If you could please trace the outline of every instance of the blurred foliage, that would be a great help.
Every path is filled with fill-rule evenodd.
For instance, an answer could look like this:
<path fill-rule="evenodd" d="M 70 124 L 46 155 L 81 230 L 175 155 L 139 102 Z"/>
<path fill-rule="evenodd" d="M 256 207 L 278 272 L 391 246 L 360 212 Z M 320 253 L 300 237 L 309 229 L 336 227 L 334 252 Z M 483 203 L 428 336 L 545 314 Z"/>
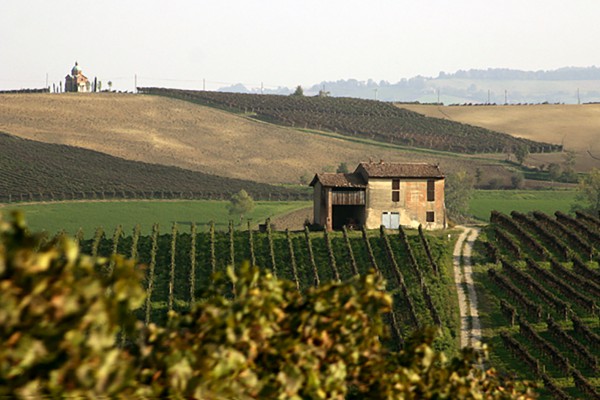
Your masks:
<path fill-rule="evenodd" d="M 292 283 L 274 278 L 270 272 L 245 265 L 235 272 L 229 268 L 227 275 L 216 276 L 212 291 L 187 314 L 181 315 L 171 312 L 166 326 L 144 325 L 132 318 L 131 311 L 143 305 L 144 295 L 135 263 L 116 256 L 111 260 L 93 258 L 80 254 L 74 241 L 64 236 L 43 242 L 40 236 L 29 233 L 20 214 L 10 221 L 0 220 L 0 332 L 3 345 L 0 349 L 0 396 L 34 397 L 104 397 L 238 399 L 294 399 L 359 398 L 382 399 L 467 398 L 480 399 L 531 398 L 527 384 L 502 380 L 493 371 L 480 369 L 480 352 L 465 348 L 459 357 L 449 360 L 432 348 L 435 331 L 426 330 L 416 333 L 400 353 L 390 351 L 380 340 L 389 337 L 381 316 L 391 310 L 391 298 L 384 290 L 384 284 L 376 274 L 357 276 L 348 282 L 327 284 L 300 294 Z M 230 292 L 233 283 L 235 297 L 224 295 Z"/>
<path fill-rule="evenodd" d="M 67 393 L 71 396 L 94 396 L 118 394 L 130 386 L 136 374 L 133 357 L 117 347 L 116 338 L 120 330 L 132 333 L 139 328 L 129 312 L 141 305 L 144 295 L 139 283 L 141 278 L 136 271 L 133 262 L 115 256 L 112 274 L 108 275 L 109 261 L 81 255 L 74 240 L 61 235 L 47 242 L 41 235 L 29 234 L 22 215 L 16 214 L 11 222 L 0 219 L 0 335 L 2 342 L 0 349 L 0 396 L 13 395 L 30 398 L 57 397 Z"/>

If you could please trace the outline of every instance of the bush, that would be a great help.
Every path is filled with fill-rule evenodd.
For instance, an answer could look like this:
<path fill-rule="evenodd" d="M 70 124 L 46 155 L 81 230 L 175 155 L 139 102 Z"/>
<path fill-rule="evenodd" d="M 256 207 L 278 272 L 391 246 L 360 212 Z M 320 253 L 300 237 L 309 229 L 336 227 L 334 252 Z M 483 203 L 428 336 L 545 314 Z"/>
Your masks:
<path fill-rule="evenodd" d="M 61 236 L 43 245 L 42 236 L 29 234 L 22 215 L 17 214 L 11 223 L 0 219 L 0 339 L 3 344 L 0 348 L 0 396 L 15 395 L 22 397 L 38 398 L 47 396 L 58 397 L 63 395 L 92 397 L 117 395 L 130 387 L 136 373 L 132 361 L 132 356 L 117 347 L 116 338 L 121 329 L 131 334 L 140 324 L 130 317 L 130 310 L 141 306 L 144 294 L 140 286 L 140 277 L 134 269 L 134 263 L 117 256 L 110 277 L 105 273 L 109 266 L 108 260 L 81 255 L 74 240 Z"/>

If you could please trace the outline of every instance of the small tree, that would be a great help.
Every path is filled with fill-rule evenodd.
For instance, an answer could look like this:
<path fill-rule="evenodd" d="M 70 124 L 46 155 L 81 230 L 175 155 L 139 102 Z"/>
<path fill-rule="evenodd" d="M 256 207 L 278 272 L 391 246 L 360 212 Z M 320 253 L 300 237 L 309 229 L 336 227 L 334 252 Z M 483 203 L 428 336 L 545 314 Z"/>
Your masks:
<path fill-rule="evenodd" d="M 242 189 L 231 197 L 230 202 L 227 206 L 228 211 L 230 215 L 240 215 L 240 223 L 244 215 L 250 212 L 254 209 L 254 202 L 252 198 L 246 191 Z"/>
<path fill-rule="evenodd" d="M 516 158 L 518 162 L 522 165 L 529 154 L 529 147 L 525 145 L 519 145 L 514 149 L 514 153 Z"/>
<path fill-rule="evenodd" d="M 299 84 L 292 95 L 295 96 L 304 96 L 303 89 Z"/>
<path fill-rule="evenodd" d="M 574 169 L 576 161 L 576 153 L 572 151 L 566 151 L 564 156 L 563 169 L 560 179 L 565 182 L 577 182 L 577 174 Z"/>
<path fill-rule="evenodd" d="M 576 199 L 583 204 L 579 204 L 579 208 L 584 208 L 589 211 L 594 213 L 597 216 L 600 211 L 600 170 L 593 168 L 585 177 L 580 179 Z"/>
<path fill-rule="evenodd" d="M 341 162 L 337 168 L 336 172 L 339 173 L 349 173 L 349 171 L 348 166 L 346 162 Z"/>
<path fill-rule="evenodd" d="M 519 189 L 523 188 L 524 184 L 524 177 L 522 173 L 518 172 L 511 176 L 511 183 L 513 188 L 515 189 Z"/>
<path fill-rule="evenodd" d="M 560 177 L 562 173 L 562 169 L 560 165 L 556 163 L 552 163 L 548 165 L 548 173 L 549 177 L 553 182 L 558 180 Z"/>
<path fill-rule="evenodd" d="M 447 176 L 445 186 L 445 201 L 449 216 L 458 222 L 465 220 L 467 216 L 470 202 L 472 196 L 474 184 L 474 176 L 465 171 L 461 171 Z"/>
<path fill-rule="evenodd" d="M 109 91 L 112 91 L 112 85 L 113 85 L 112 81 L 108 81 L 107 85 L 108 84 Z"/>

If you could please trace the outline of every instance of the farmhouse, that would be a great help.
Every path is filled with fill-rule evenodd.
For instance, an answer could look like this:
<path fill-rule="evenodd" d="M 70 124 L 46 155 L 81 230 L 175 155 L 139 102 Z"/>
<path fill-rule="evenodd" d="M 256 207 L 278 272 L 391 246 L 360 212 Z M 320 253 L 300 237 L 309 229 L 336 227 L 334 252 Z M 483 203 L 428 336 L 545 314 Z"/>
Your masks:
<path fill-rule="evenodd" d="M 354 172 L 349 174 L 339 173 L 317 173 L 310 184 L 314 189 L 314 223 L 323 226 L 326 230 L 340 229 L 344 226 L 364 226 L 368 229 L 376 229 L 381 225 L 394 230 L 400 225 L 415 228 L 420 225 L 429 230 L 446 228 L 446 217 L 444 201 L 444 176 L 437 165 L 420 163 L 390 163 L 381 161 L 377 163 L 365 162 L 359 164 Z"/>
<path fill-rule="evenodd" d="M 80 67 L 79 67 L 77 62 L 75 62 L 75 65 L 72 69 L 70 75 L 66 75 L 65 80 L 65 92 L 90 92 L 90 83 L 87 77 L 84 76 Z"/>

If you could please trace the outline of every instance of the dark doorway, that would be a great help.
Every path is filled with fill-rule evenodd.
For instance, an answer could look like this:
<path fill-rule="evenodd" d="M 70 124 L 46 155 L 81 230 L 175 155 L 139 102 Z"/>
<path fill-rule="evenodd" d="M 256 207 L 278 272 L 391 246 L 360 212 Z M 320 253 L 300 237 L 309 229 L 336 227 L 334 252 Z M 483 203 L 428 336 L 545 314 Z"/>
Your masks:
<path fill-rule="evenodd" d="M 334 205 L 332 208 L 332 228 L 335 230 L 341 230 L 344 225 L 348 226 L 350 228 L 357 228 L 361 227 L 364 223 L 365 215 L 365 206 L 363 205 L 359 206 L 355 205 Z"/>

